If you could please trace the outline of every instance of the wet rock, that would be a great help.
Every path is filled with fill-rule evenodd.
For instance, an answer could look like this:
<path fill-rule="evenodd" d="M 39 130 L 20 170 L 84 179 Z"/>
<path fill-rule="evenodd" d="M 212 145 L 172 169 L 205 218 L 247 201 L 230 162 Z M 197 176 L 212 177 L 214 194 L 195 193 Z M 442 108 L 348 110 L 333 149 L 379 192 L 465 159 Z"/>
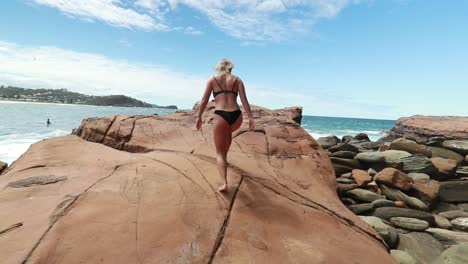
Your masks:
<path fill-rule="evenodd" d="M 414 218 L 426 221 L 427 222 L 431 225 L 435 224 L 434 216 L 431 214 L 424 212 L 412 209 L 407 208 L 391 207 L 381 207 L 375 209 L 372 215 L 380 218 L 388 220 L 393 217 L 405 217 Z"/>
<path fill-rule="evenodd" d="M 395 259 L 398 264 L 418 264 L 418 263 L 411 255 L 404 251 L 400 250 L 391 250 L 390 252 L 392 257 Z"/>
<path fill-rule="evenodd" d="M 367 134 L 363 133 L 357 133 L 359 134 L 355 135 L 353 139 L 361 141 L 370 141 L 370 140 Z"/>
<path fill-rule="evenodd" d="M 356 147 L 352 145 L 348 144 L 338 144 L 338 145 L 331 147 L 328 149 L 330 152 L 345 151 L 349 151 L 358 153 L 359 151 L 360 150 Z"/>
<path fill-rule="evenodd" d="M 341 141 L 342 143 L 346 143 L 350 142 L 353 138 L 353 136 L 347 135 L 346 135 L 342 137 Z"/>
<path fill-rule="evenodd" d="M 468 212 L 466 212 L 462 210 L 454 210 L 452 211 L 448 211 L 439 213 L 439 215 L 448 219 L 449 220 L 451 220 L 457 218 L 464 217 L 468 217 Z"/>
<path fill-rule="evenodd" d="M 391 223 L 397 226 L 408 230 L 417 231 L 422 231 L 426 230 L 429 226 L 429 223 L 425 221 L 413 218 L 403 217 L 393 217 L 389 219 Z"/>
<path fill-rule="evenodd" d="M 357 184 L 349 183 L 351 184 L 338 183 L 338 192 L 340 196 L 342 196 L 348 191 L 355 189 L 359 187 Z"/>
<path fill-rule="evenodd" d="M 408 173 L 407 175 L 415 181 L 426 180 L 430 180 L 430 176 L 424 173 Z"/>
<path fill-rule="evenodd" d="M 410 207 L 416 209 L 426 211 L 430 210 L 429 209 L 427 205 L 419 199 L 409 196 L 397 189 L 391 188 L 387 186 L 383 185 L 380 186 L 384 195 L 389 199 L 395 201 L 401 201 L 403 202 Z"/>
<path fill-rule="evenodd" d="M 364 152 L 357 154 L 355 157 L 355 159 L 359 160 L 360 162 L 371 163 L 376 163 L 383 162 L 385 159 L 382 153 L 380 152 Z"/>
<path fill-rule="evenodd" d="M 386 184 L 397 188 L 403 190 L 408 190 L 412 187 L 413 182 L 412 178 L 408 177 L 407 174 L 396 169 L 392 168 L 385 168 L 377 174 L 374 178 L 375 182 Z"/>
<path fill-rule="evenodd" d="M 439 198 L 441 201 L 452 202 L 468 202 L 468 181 L 450 181 L 448 182 L 441 182 L 440 185 L 439 194 Z"/>
<path fill-rule="evenodd" d="M 341 202 L 345 205 L 352 205 L 357 204 L 357 202 L 350 198 L 341 198 Z"/>
<path fill-rule="evenodd" d="M 385 241 L 387 245 L 391 248 L 395 248 L 397 246 L 398 242 L 398 234 L 394 228 L 386 224 L 380 219 L 378 217 L 370 216 L 358 216 L 369 225 L 374 228 Z"/>
<path fill-rule="evenodd" d="M 430 159 L 433 164 L 437 169 L 438 171 L 439 177 L 452 177 L 455 173 L 455 171 L 457 167 L 457 162 L 456 160 L 440 158 L 441 157 L 436 157 Z"/>
<path fill-rule="evenodd" d="M 9 182 L 7 186 L 9 187 L 18 188 L 22 188 L 29 187 L 35 185 L 43 185 L 52 184 L 58 182 L 63 181 L 67 179 L 67 177 L 63 176 L 33 176 L 35 177 L 31 177 L 23 179 L 17 181 Z"/>
<path fill-rule="evenodd" d="M 468 242 L 468 233 L 464 232 L 445 230 L 447 229 L 435 228 L 429 228 L 425 230 L 425 232 L 430 234 L 431 235 L 439 241 L 445 246 L 449 246 L 458 244 L 466 242 Z"/>
<path fill-rule="evenodd" d="M 412 256 L 420 263 L 429 263 L 437 257 L 444 251 L 444 247 L 439 241 L 428 234 L 420 232 L 412 232 L 407 234 L 399 234 L 399 243 L 397 249 L 404 251 L 408 253 Z"/>
<path fill-rule="evenodd" d="M 468 155 L 468 140 L 447 140 L 442 143 L 443 147 L 454 151 L 462 155 Z"/>
<path fill-rule="evenodd" d="M 365 214 L 374 210 L 373 205 L 370 203 L 364 203 L 362 204 L 357 204 L 348 206 L 348 207 L 354 214 L 359 215 Z"/>
<path fill-rule="evenodd" d="M 377 173 L 377 171 L 371 168 L 368 169 L 368 174 L 371 176 L 375 176 Z"/>
<path fill-rule="evenodd" d="M 442 252 L 440 256 L 435 259 L 431 264 L 464 264 L 468 263 L 468 243 L 460 243 L 462 244 L 452 246 L 447 249 L 443 252 Z"/>
<path fill-rule="evenodd" d="M 348 184 L 348 185 L 353 183 L 353 180 L 349 178 L 339 177 L 340 178 L 336 178 L 336 182 L 340 184 Z"/>
<path fill-rule="evenodd" d="M 395 207 L 395 206 L 394 202 L 389 200 L 383 199 L 377 199 L 379 200 L 375 200 L 370 204 L 372 204 L 374 208 L 385 207 Z"/>
<path fill-rule="evenodd" d="M 461 203 L 457 204 L 457 207 L 466 212 L 468 212 L 468 203 Z"/>
<path fill-rule="evenodd" d="M 371 182 L 372 182 L 372 178 L 367 172 L 367 171 L 355 169 L 352 172 L 352 176 L 357 184 L 360 186 L 364 186 Z"/>
<path fill-rule="evenodd" d="M 423 155 L 419 154 L 415 154 L 410 156 L 398 159 L 397 161 L 403 163 L 403 167 L 402 170 L 407 173 L 416 172 L 421 173 L 425 173 L 431 175 L 438 171 L 437 170 L 430 160 L 426 157 Z"/>
<path fill-rule="evenodd" d="M 346 159 L 353 159 L 357 154 L 357 152 L 347 151 L 336 151 L 338 152 L 334 152 L 329 155 L 330 157 L 334 157 Z"/>
<path fill-rule="evenodd" d="M 449 211 L 460 210 L 460 208 L 453 204 L 445 202 L 438 202 L 433 210 L 433 213 L 437 213 Z"/>
<path fill-rule="evenodd" d="M 456 171 L 457 177 L 468 177 L 468 166 L 463 166 L 459 167 Z"/>
<path fill-rule="evenodd" d="M 354 189 L 347 192 L 346 195 L 353 199 L 364 202 L 369 202 L 369 203 L 379 199 L 383 199 L 384 198 L 383 196 L 368 190 L 357 188 L 359 189 Z"/>
<path fill-rule="evenodd" d="M 432 157 L 440 157 L 440 158 L 456 160 L 458 164 L 462 162 L 463 160 L 463 156 L 458 153 L 455 152 L 447 149 L 436 147 L 429 147 L 432 153 Z"/>
<path fill-rule="evenodd" d="M 428 147 L 424 145 L 418 144 L 414 141 L 403 138 L 400 138 L 395 140 L 390 143 L 390 148 L 394 150 L 400 150 L 405 151 L 412 154 L 422 154 L 427 157 L 431 157 L 432 156 L 432 152 L 431 151 Z"/>
<path fill-rule="evenodd" d="M 321 137 L 317 139 L 317 142 L 322 148 L 327 149 L 340 143 L 340 139 L 338 137 L 334 136 L 329 136 L 325 137 Z"/>
<path fill-rule="evenodd" d="M 450 222 L 453 226 L 456 229 L 464 231 L 468 231 L 468 217 L 460 217 L 452 220 Z"/>
<path fill-rule="evenodd" d="M 452 225 L 448 219 L 439 215 L 434 215 L 435 220 L 436 224 L 437 227 L 447 229 L 451 229 L 452 227 Z"/>

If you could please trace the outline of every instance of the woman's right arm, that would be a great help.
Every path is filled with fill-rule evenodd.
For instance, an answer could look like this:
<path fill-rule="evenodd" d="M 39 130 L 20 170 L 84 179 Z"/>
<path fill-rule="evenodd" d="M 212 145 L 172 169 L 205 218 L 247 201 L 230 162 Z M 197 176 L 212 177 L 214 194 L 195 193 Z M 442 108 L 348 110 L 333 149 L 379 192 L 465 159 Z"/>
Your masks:
<path fill-rule="evenodd" d="M 255 121 L 254 123 L 253 117 L 251 111 L 250 105 L 247 98 L 243 81 L 239 79 L 238 90 L 242 104 L 249 118 L 249 130 L 253 130 L 255 126 Z"/>
<path fill-rule="evenodd" d="M 198 115 L 196 126 L 197 129 L 200 129 L 202 125 L 202 116 L 205 109 L 209 100 L 212 89 L 211 82 L 212 79 L 211 79 L 207 81 L 207 82 L 203 96 L 199 106 L 199 110 Z"/>

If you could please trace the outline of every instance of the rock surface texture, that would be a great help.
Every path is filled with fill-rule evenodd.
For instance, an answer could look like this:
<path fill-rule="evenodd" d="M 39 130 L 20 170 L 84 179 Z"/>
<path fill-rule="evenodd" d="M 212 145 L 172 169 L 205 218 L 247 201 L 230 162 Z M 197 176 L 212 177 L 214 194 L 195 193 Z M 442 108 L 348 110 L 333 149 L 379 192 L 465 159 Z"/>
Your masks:
<path fill-rule="evenodd" d="M 427 143 L 433 137 L 440 137 L 448 139 L 463 140 L 468 140 L 468 117 L 454 116 L 425 116 L 417 115 L 415 116 L 407 117 L 398 119 L 395 125 L 390 131 L 390 135 L 397 137 L 402 137 L 410 139 L 420 143 Z"/>
<path fill-rule="evenodd" d="M 335 175 L 329 158 L 313 138 L 292 119 L 299 120 L 296 108 L 273 111 L 255 106 L 253 112 L 258 127 L 253 131 L 246 131 L 246 123 L 235 133 L 228 159 L 229 193 L 221 194 L 215 191 L 221 182 L 216 165 L 212 128 L 213 105 L 209 105 L 204 116 L 205 122 L 202 132 L 195 130 L 195 115 L 191 112 L 181 112 L 165 116 L 116 116 L 84 120 L 75 135 L 41 141 L 35 144 L 0 177 L 0 255 L 2 264 L 19 263 L 267 263 L 350 263 L 350 259 L 362 263 L 395 263 L 379 234 L 344 206 L 337 197 Z"/>

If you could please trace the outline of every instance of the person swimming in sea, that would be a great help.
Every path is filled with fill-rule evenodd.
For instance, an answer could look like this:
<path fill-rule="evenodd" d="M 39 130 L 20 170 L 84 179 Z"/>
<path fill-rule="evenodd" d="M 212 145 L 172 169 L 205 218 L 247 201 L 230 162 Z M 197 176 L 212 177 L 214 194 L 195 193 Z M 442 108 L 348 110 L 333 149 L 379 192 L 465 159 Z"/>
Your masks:
<path fill-rule="evenodd" d="M 200 105 L 198 116 L 196 123 L 196 129 L 201 129 L 203 121 L 202 116 L 212 92 L 215 101 L 214 124 L 214 141 L 216 148 L 216 157 L 219 173 L 225 183 L 217 190 L 223 192 L 228 190 L 227 173 L 227 156 L 232 140 L 232 133 L 238 129 L 242 125 L 243 119 L 241 110 L 237 102 L 237 96 L 239 95 L 243 106 L 249 119 L 249 130 L 254 130 L 255 124 L 247 98 L 243 81 L 238 77 L 230 73 L 234 67 L 233 63 L 227 59 L 222 59 L 215 68 L 218 72 L 218 76 L 212 76 L 207 82 L 206 87 Z"/>
<path fill-rule="evenodd" d="M 51 125 L 52 123 L 51 124 L 50 119 L 47 119 L 47 123 L 46 121 L 47 126 Z"/>

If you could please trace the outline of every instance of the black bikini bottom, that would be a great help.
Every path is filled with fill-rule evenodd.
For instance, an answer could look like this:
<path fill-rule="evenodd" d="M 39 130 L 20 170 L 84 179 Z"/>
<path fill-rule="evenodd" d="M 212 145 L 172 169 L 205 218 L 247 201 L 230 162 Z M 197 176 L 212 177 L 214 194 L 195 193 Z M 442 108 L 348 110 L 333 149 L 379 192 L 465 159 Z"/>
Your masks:
<path fill-rule="evenodd" d="M 240 109 L 233 111 L 215 110 L 214 114 L 216 114 L 220 116 L 230 125 L 234 124 L 237 120 L 241 114 L 241 110 Z"/>

